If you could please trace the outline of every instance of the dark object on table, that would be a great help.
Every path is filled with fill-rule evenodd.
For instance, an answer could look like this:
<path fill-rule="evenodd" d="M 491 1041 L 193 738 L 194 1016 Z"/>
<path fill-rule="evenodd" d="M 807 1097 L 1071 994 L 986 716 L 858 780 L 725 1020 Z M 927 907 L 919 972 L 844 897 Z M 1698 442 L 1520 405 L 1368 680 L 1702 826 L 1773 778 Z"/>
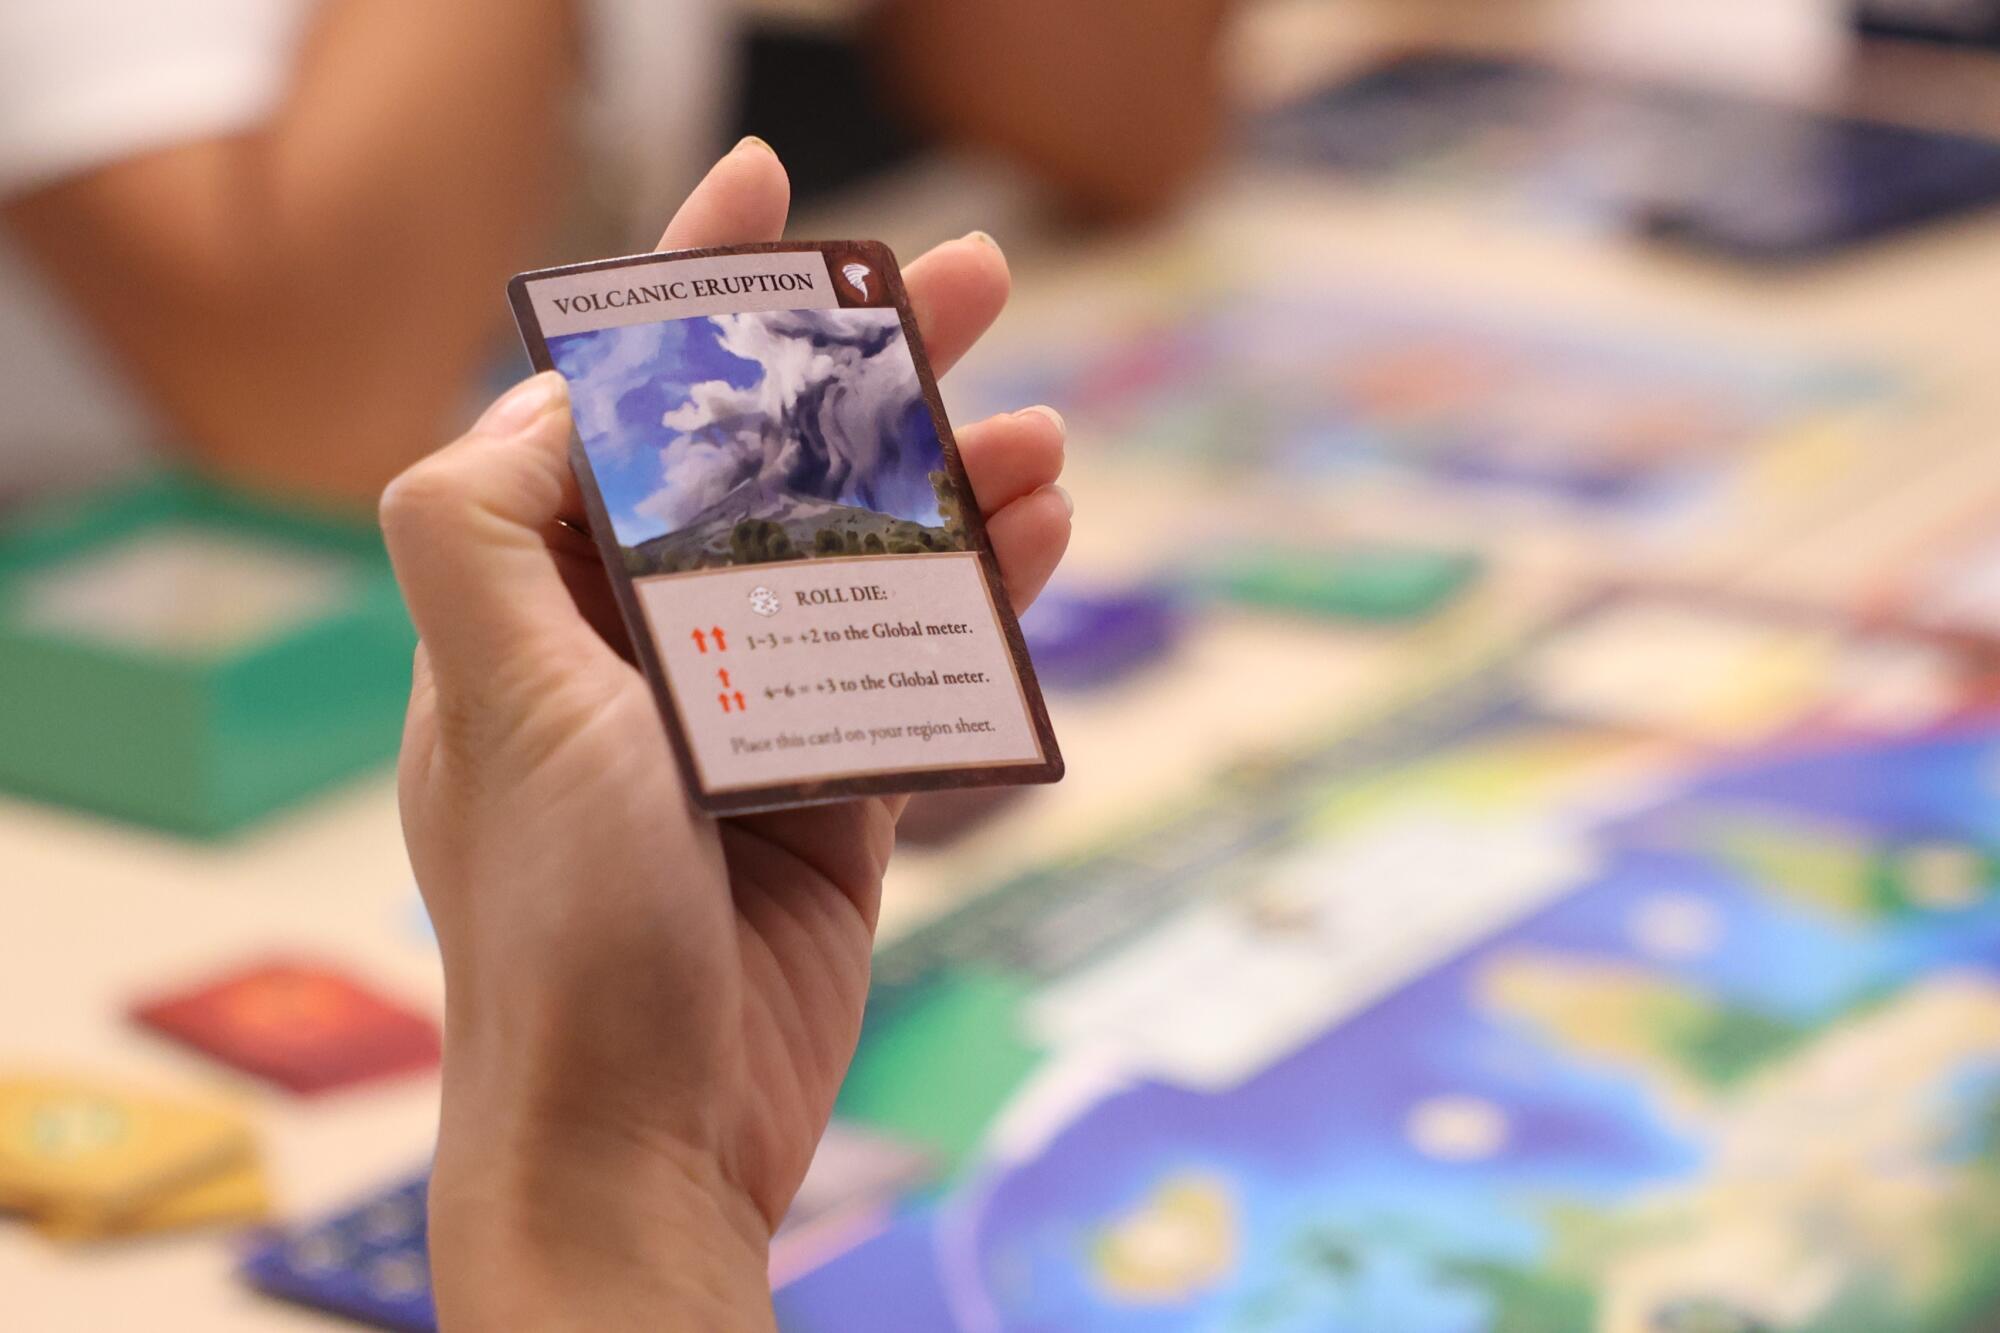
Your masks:
<path fill-rule="evenodd" d="M 1603 76 L 1527 62 L 1443 54 L 1406 56 L 1280 110 L 1263 125 L 1259 138 L 1270 156 L 1325 165 L 1358 178 L 1440 182 L 1502 193 L 1537 208 L 1744 260 L 1772 263 L 1826 255 L 1921 224 L 2000 201 L 2000 142 L 1697 90 Z"/>
<path fill-rule="evenodd" d="M 1168 652 L 1178 638 L 1181 620 L 1171 594 L 1151 588 L 1114 592 L 1080 591 L 1051 587 L 1021 618 L 1022 629 L 1039 680 L 1048 688 L 1081 690 L 1116 682 Z"/>
<path fill-rule="evenodd" d="M 2000 0 L 1858 0 L 1854 10 L 1855 26 L 1863 35 L 1892 37 L 1954 45 L 1967 45 L 2000 48 Z"/>
<path fill-rule="evenodd" d="M 426 1212 L 427 1173 L 309 1229 L 271 1241 L 244 1261 L 240 1271 L 242 1278 L 263 1292 L 288 1301 L 402 1333 L 434 1333 L 437 1327 L 428 1260 Z"/>

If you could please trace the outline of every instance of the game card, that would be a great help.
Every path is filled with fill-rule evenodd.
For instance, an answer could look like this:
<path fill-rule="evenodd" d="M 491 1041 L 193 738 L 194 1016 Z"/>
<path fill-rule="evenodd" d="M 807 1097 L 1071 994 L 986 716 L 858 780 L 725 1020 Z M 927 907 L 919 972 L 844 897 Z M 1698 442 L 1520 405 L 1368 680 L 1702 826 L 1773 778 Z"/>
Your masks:
<path fill-rule="evenodd" d="M 78 1077 L 0 1074 L 0 1210 L 34 1214 L 53 1233 L 78 1236 L 119 1229 L 145 1229 L 144 1222 L 173 1221 L 178 1208 L 171 1197 L 217 1179 L 256 1170 L 253 1138 L 241 1116 L 225 1107 L 136 1092 L 116 1084 Z"/>
<path fill-rule="evenodd" d="M 441 1050 L 440 1035 L 433 1020 L 382 996 L 342 972 L 310 962 L 276 959 L 235 971 L 192 989 L 148 999 L 133 1008 L 134 1021 L 246 1072 L 301 1094 L 319 1093 L 370 1080 L 429 1069 L 437 1064 Z"/>
<path fill-rule="evenodd" d="M 568 380 L 576 429 L 572 460 L 637 656 L 658 694 L 671 744 L 696 804 L 718 815 L 890 792 L 1058 780 L 1063 762 L 891 255 L 879 242 L 827 242 L 652 254 L 525 273 L 510 283 L 510 299 L 534 364 Z"/>

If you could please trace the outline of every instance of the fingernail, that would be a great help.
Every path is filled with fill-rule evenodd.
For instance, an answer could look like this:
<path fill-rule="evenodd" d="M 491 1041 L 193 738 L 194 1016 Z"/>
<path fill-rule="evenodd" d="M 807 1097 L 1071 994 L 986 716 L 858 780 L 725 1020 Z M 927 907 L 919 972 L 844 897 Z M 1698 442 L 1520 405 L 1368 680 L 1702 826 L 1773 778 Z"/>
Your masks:
<path fill-rule="evenodd" d="M 562 376 L 553 371 L 544 371 L 514 386 L 490 406 L 474 426 L 474 433 L 497 436 L 512 436 L 520 433 L 550 410 L 566 390 Z"/>
<path fill-rule="evenodd" d="M 985 244 L 998 252 L 1001 248 L 997 241 L 988 233 L 982 230 L 975 230 L 967 233 L 967 238 Z"/>
<path fill-rule="evenodd" d="M 1066 438 L 1067 430 L 1065 420 L 1057 409 L 1047 404 L 1038 404 L 1020 410 L 1016 415 L 1027 415 L 1031 414 L 1043 416 L 1054 424 L 1058 432 Z"/>
<path fill-rule="evenodd" d="M 755 135 L 746 135 L 731 149 L 732 153 L 749 148 L 757 149 L 776 157 L 775 151 L 768 143 L 760 137 Z"/>
<path fill-rule="evenodd" d="M 1062 501 L 1068 514 L 1073 517 L 1075 510 L 1074 500 L 1068 491 L 1058 483 L 1051 483 L 1050 488 Z"/>

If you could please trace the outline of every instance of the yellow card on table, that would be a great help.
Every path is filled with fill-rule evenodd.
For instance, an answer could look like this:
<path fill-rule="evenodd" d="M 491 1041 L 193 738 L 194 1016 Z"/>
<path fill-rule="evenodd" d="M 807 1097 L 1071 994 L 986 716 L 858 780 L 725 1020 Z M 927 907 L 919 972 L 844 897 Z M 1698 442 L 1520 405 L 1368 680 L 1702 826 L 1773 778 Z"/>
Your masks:
<path fill-rule="evenodd" d="M 247 1154 L 209 1176 L 196 1180 L 123 1212 L 101 1212 L 74 1206 L 53 1206 L 32 1219 L 37 1230 L 55 1240 L 82 1241 L 141 1235 L 219 1225 L 249 1225 L 267 1220 L 271 1210 L 268 1182 L 262 1163 L 256 1156 Z"/>
<path fill-rule="evenodd" d="M 0 1076 L 0 1208 L 38 1214 L 58 1210 L 104 1215 L 135 1212 L 152 1201 L 252 1156 L 252 1139 L 242 1116 L 215 1105 L 139 1092 L 100 1080 L 54 1076 Z"/>

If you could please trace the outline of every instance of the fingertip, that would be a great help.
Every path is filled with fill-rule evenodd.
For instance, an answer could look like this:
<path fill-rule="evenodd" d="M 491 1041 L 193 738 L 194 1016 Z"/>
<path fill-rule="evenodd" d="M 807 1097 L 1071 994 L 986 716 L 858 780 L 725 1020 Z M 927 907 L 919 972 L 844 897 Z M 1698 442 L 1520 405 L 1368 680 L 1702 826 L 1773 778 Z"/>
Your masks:
<path fill-rule="evenodd" d="M 1067 531 L 1075 511 L 1074 501 L 1067 489 L 1054 481 L 1040 487 L 1016 504 L 1034 506 L 1036 511 L 1051 517 L 1060 514 L 1061 526 Z"/>
<path fill-rule="evenodd" d="M 1050 413 L 1028 410 L 987 418 L 969 425 L 957 431 L 959 451 L 983 513 L 989 516 L 1059 479 L 1064 465 L 1064 438 Z"/>
<path fill-rule="evenodd" d="M 988 266 L 994 268 L 1004 281 L 1011 285 L 1011 268 L 1005 252 L 991 235 L 983 230 L 974 230 L 960 240 L 975 245 Z"/>
<path fill-rule="evenodd" d="M 949 244 L 956 250 L 966 254 L 969 272 L 976 275 L 999 304 L 1003 304 L 1011 291 L 1011 267 L 1005 254 L 991 237 L 983 232 L 975 232 Z"/>
<path fill-rule="evenodd" d="M 987 324 L 997 316 L 1011 294 L 1011 271 L 1004 255 L 992 244 L 967 237 L 942 243 L 918 258 L 905 272 L 906 285 L 913 281 L 920 291 L 933 287 L 956 303 L 964 305 L 968 316 L 982 317 Z"/>
<path fill-rule="evenodd" d="M 790 189 L 788 174 L 774 149 L 761 138 L 746 136 L 712 166 L 668 224 L 655 248 L 664 251 L 778 240 L 782 235 L 789 209 Z"/>
<path fill-rule="evenodd" d="M 936 372 L 941 375 L 963 355 L 1000 314 L 1011 293 L 1011 277 L 1005 256 L 990 242 L 964 237 L 935 246 L 904 269 L 905 286 Z"/>
<path fill-rule="evenodd" d="M 567 403 L 568 393 L 567 381 L 557 372 L 548 370 L 539 372 L 511 387 L 490 405 L 474 424 L 468 435 L 482 437 L 508 437 L 534 426 L 542 416 Z"/>
<path fill-rule="evenodd" d="M 756 135 L 748 135 L 739 141 L 724 158 L 718 161 L 716 170 L 727 170 L 746 192 L 754 193 L 767 208 L 782 216 L 789 206 L 790 192 L 789 173 L 777 151 L 766 141 Z"/>
<path fill-rule="evenodd" d="M 1016 416 L 1033 416 L 1042 418 L 1052 424 L 1058 436 L 1065 437 L 1067 432 L 1066 421 L 1056 408 L 1047 404 L 1036 404 L 1019 410 Z"/>
<path fill-rule="evenodd" d="M 1052 452 L 1056 456 L 1058 472 L 1066 454 L 1067 428 L 1065 420 L 1053 406 L 1036 405 L 1016 411 L 1013 415 L 1016 421 L 1023 423 L 1029 440 L 1042 449 Z"/>
<path fill-rule="evenodd" d="M 1072 535 L 1072 504 L 1063 489 L 1051 483 L 1004 507 L 988 520 L 988 530 L 1009 596 L 1017 612 L 1026 610 L 1049 580 L 1065 552 Z"/>

